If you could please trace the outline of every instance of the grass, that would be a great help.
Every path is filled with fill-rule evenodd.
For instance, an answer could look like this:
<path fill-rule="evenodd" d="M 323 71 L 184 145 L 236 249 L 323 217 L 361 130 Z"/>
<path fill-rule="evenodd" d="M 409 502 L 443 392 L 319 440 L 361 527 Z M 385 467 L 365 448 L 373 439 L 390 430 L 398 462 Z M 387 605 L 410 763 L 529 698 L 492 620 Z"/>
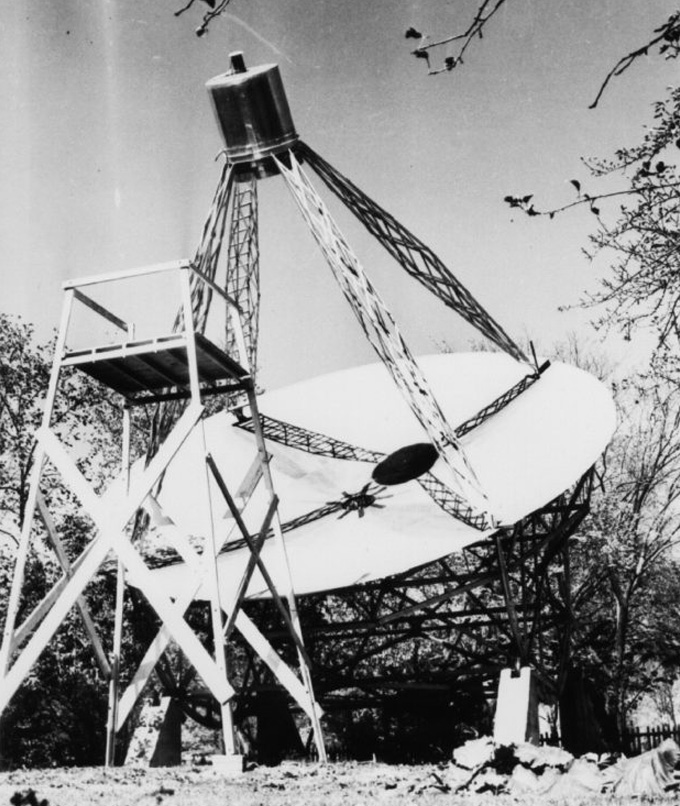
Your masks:
<path fill-rule="evenodd" d="M 416 804 L 420 806 L 449 806 L 453 800 L 456 806 L 509 806 L 521 802 L 523 806 L 538 806 L 547 802 L 545 796 L 520 799 L 507 795 L 452 793 L 453 779 L 447 780 L 448 767 L 431 765 L 413 766 L 349 762 L 335 763 L 324 766 L 289 762 L 273 768 L 255 768 L 239 776 L 227 776 L 209 767 L 144 768 L 140 767 L 22 770 L 0 773 L 0 806 L 35 806 L 45 799 L 50 806 L 127 806 L 132 803 L 147 806 L 374 806 L 398 804 Z M 584 804 L 626 806 L 640 803 L 640 799 L 600 796 L 571 798 L 569 806 Z M 644 803 L 677 801 L 677 797 L 668 796 Z M 29 789 L 36 794 L 25 799 Z"/>

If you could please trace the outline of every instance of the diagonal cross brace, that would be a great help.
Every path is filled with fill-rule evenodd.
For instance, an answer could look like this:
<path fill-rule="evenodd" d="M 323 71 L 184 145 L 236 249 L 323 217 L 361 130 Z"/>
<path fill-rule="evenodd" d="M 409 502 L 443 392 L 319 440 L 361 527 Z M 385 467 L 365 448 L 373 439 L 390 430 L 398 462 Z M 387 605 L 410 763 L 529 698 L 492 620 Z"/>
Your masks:
<path fill-rule="evenodd" d="M 90 639 L 97 662 L 104 677 L 110 678 L 112 669 L 101 642 L 84 596 L 79 596 L 76 602 L 85 629 Z M 37 495 L 37 507 L 51 541 L 65 577 L 70 578 L 72 571 L 71 565 L 58 533 L 57 529 L 41 493 Z"/>
<path fill-rule="evenodd" d="M 267 586 L 296 647 L 307 667 L 312 666 L 306 650 L 299 634 L 268 570 L 261 559 L 239 510 L 226 485 L 212 456 L 208 455 L 207 464 L 221 493 L 224 498 L 237 525 L 251 553 L 252 558 Z M 272 516 L 276 513 L 276 508 L 271 512 Z"/>
<path fill-rule="evenodd" d="M 260 558 L 260 554 L 278 506 L 278 499 L 275 495 L 270 504 L 258 536 L 253 542 L 247 565 L 238 587 L 231 607 L 226 609 L 229 614 L 224 630 L 225 639 L 228 639 L 235 624 L 236 617 L 241 608 L 257 563 Z"/>
<path fill-rule="evenodd" d="M 4 709 L 63 620 L 110 551 L 114 550 L 124 564 L 217 700 L 221 703 L 227 702 L 233 695 L 233 689 L 184 619 L 181 612 L 158 586 L 152 572 L 148 569 L 125 533 L 125 527 L 200 417 L 204 408 L 199 404 L 193 404 L 185 411 L 165 444 L 133 486 L 121 507 L 116 512 L 106 507 L 80 472 L 57 438 L 49 429 L 43 428 L 38 431 L 37 438 L 39 443 L 93 519 L 100 532 L 88 549 L 49 613 L 45 617 L 4 679 L 0 696 L 0 712 Z"/>
<path fill-rule="evenodd" d="M 314 706 L 305 687 L 243 610 L 239 607 L 232 610 L 229 621 L 223 629 L 226 637 L 232 623 L 286 689 L 311 720 L 314 715 Z M 117 733 L 122 729 L 156 665 L 164 653 L 171 639 L 168 629 L 163 625 L 147 649 L 135 675 L 119 702 L 116 729 Z M 189 562 L 195 568 L 191 583 L 182 590 L 176 605 L 184 612 L 192 602 L 202 584 L 207 568 L 205 555 L 198 555 L 192 547 L 193 555 Z M 274 500 L 266 517 L 260 533 L 266 535 L 276 508 L 276 500 Z M 155 502 L 157 516 L 162 513 L 160 506 Z M 165 518 L 166 526 L 173 523 L 170 518 Z M 222 542 L 226 542 L 234 527 Z M 317 713 L 322 714 L 317 703 Z"/>

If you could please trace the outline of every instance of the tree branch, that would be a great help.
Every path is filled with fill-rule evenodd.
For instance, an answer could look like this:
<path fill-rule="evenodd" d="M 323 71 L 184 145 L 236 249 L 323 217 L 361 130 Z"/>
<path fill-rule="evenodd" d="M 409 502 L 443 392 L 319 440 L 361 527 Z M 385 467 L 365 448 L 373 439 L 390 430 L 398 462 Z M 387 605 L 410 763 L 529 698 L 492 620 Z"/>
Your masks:
<path fill-rule="evenodd" d="M 12 533 L 2 528 L 0 528 L 0 533 L 1 533 L 7 536 L 14 542 L 17 547 L 19 546 L 19 541 L 16 536 Z"/>
<path fill-rule="evenodd" d="M 534 195 L 527 195 L 522 197 L 509 195 L 504 197 L 504 201 L 512 208 L 519 209 L 530 217 L 547 216 L 551 218 L 558 214 L 576 207 L 587 205 L 595 215 L 599 215 L 599 209 L 593 205 L 603 200 L 624 196 L 642 196 L 651 189 L 655 191 L 680 188 L 680 180 L 656 185 L 652 187 L 635 187 L 593 195 L 587 194 L 582 194 L 574 201 L 549 210 L 537 210 L 532 201 Z"/>
<path fill-rule="evenodd" d="M 654 31 L 657 35 L 644 45 L 621 58 L 608 73 L 599 90 L 594 101 L 590 104 L 589 109 L 596 108 L 604 92 L 612 78 L 620 76 L 624 72 L 640 57 L 648 54 L 650 48 L 664 40 L 669 47 L 674 47 L 677 51 L 677 44 L 680 33 L 680 12 L 676 12 L 661 26 Z"/>
<path fill-rule="evenodd" d="M 210 22 L 216 17 L 220 16 L 232 0 L 220 0 L 220 3 L 215 0 L 203 0 L 211 9 L 204 14 L 201 25 L 197 28 L 195 32 L 198 37 L 202 37 L 207 33 Z M 193 6 L 195 0 L 189 0 L 185 5 L 174 13 L 176 17 L 179 17 Z"/>
<path fill-rule="evenodd" d="M 445 57 L 443 68 L 429 69 L 427 74 L 434 75 L 445 72 L 449 72 L 459 65 L 463 63 L 463 56 L 474 40 L 483 38 L 483 31 L 488 22 L 500 9 L 507 0 L 483 0 L 479 4 L 473 20 L 465 31 L 448 36 L 429 43 L 422 43 L 410 53 L 417 58 L 425 58 L 429 64 L 428 51 L 453 42 L 462 42 L 456 54 Z M 410 29 L 406 36 L 423 37 L 414 29 Z"/>

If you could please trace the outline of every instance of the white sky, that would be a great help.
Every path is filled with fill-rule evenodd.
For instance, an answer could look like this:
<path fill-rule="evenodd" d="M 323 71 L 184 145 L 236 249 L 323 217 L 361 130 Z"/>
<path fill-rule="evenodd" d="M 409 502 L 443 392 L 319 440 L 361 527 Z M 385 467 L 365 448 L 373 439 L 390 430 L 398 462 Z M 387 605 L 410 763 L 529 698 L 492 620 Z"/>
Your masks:
<path fill-rule="evenodd" d="M 214 21 L 207 37 L 194 37 L 204 5 L 176 19 L 172 0 L 43 1 L 6 3 L 0 13 L 0 109 L 0 308 L 33 321 L 43 338 L 58 324 L 62 279 L 192 256 L 220 171 L 213 159 L 222 146 L 204 88 L 205 81 L 228 68 L 228 53 L 243 49 L 247 64 L 279 63 L 296 126 L 303 139 L 428 243 L 515 338 L 533 337 L 540 351 L 574 330 L 593 340 L 584 312 L 557 314 L 557 306 L 576 301 L 597 275 L 580 253 L 595 219 L 585 211 L 546 221 L 512 215 L 502 199 L 504 195 L 534 193 L 540 207 L 572 199 L 571 178 L 588 179 L 579 157 L 609 154 L 614 147 L 638 141 L 652 103 L 676 75 L 677 63 L 647 58 L 614 82 L 596 111 L 587 109 L 608 69 L 624 54 L 643 43 L 653 27 L 677 6 L 674 1 L 600 0 L 596 3 L 536 0 L 510 0 L 459 71 L 430 79 L 408 52 L 413 44 L 402 36 L 409 25 L 437 34 L 463 27 L 475 3 L 444 0 L 233 0 L 227 17 Z M 262 383 L 269 388 L 322 372 L 374 359 L 279 178 L 261 182 L 262 284 Z M 442 342 L 464 350 L 471 335 L 449 311 L 403 274 L 345 215 L 337 217 L 416 352 L 434 352 Z"/>

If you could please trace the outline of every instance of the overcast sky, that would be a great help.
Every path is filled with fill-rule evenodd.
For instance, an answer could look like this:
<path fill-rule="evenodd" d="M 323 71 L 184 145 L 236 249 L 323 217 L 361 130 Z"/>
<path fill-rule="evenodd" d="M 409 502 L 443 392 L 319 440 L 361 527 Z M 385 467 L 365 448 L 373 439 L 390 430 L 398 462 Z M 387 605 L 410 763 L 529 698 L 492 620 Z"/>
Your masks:
<path fill-rule="evenodd" d="M 646 58 L 613 83 L 596 111 L 587 109 L 608 70 L 620 56 L 641 44 L 677 3 L 645 0 L 510 0 L 460 70 L 434 78 L 407 53 L 413 44 L 403 36 L 410 24 L 436 35 L 462 28 L 475 4 L 458 0 L 231 0 L 230 13 L 214 21 L 206 38 L 194 36 L 204 4 L 175 19 L 173 0 L 37 0 L 4 4 L 0 16 L 0 107 L 0 308 L 34 322 L 41 338 L 57 326 L 63 279 L 192 256 L 220 173 L 214 158 L 222 146 L 203 84 L 228 68 L 228 53 L 243 49 L 247 64 L 279 63 L 298 133 L 303 139 L 428 243 L 516 339 L 533 338 L 540 351 L 575 330 L 592 340 L 584 313 L 558 314 L 557 306 L 576 301 L 597 276 L 580 253 L 594 220 L 585 210 L 551 221 L 514 216 L 501 199 L 507 194 L 534 193 L 540 207 L 572 199 L 571 178 L 588 179 L 581 156 L 609 154 L 614 147 L 636 142 L 650 115 L 650 104 L 674 78 L 678 63 Z M 262 383 L 270 388 L 322 372 L 374 359 L 279 177 L 261 182 L 262 292 Z M 417 352 L 435 352 L 442 343 L 464 350 L 472 334 L 378 250 L 344 214 L 337 218 Z"/>

